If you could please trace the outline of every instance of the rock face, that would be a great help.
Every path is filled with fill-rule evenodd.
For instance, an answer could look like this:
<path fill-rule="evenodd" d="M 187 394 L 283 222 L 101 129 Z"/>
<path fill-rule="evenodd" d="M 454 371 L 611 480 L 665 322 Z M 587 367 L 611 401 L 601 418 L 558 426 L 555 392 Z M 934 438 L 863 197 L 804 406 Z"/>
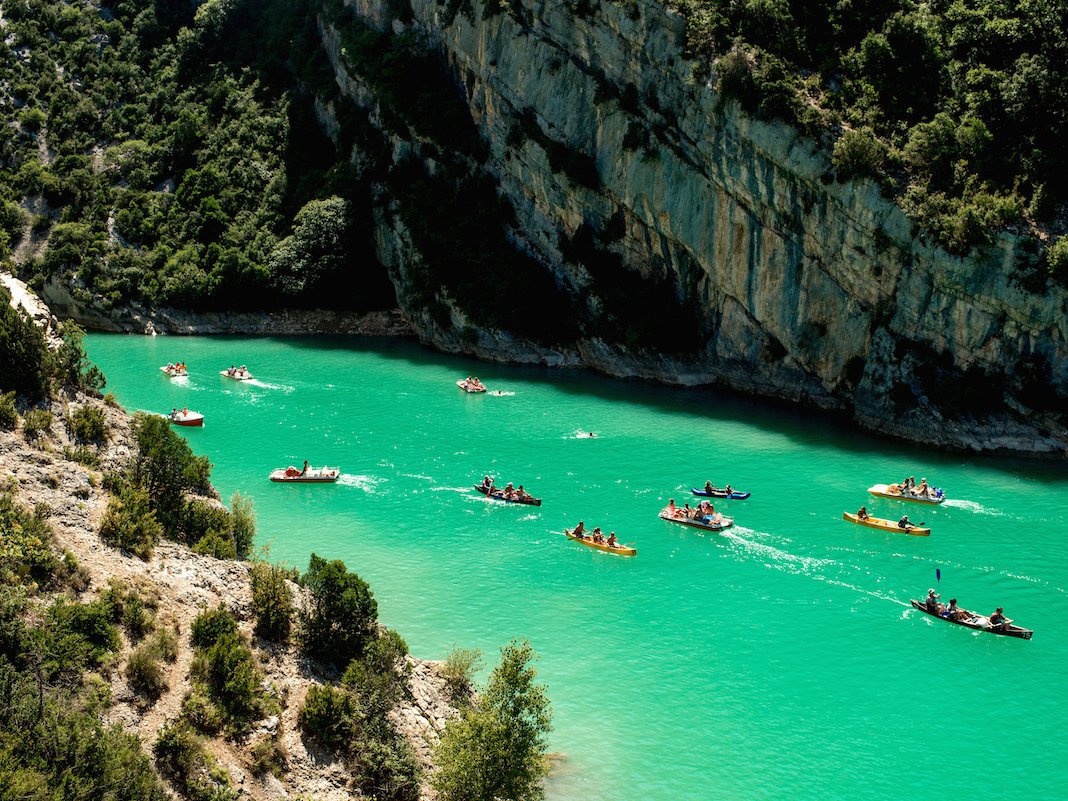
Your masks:
<path fill-rule="evenodd" d="M 450 2 L 351 2 L 346 3 L 357 21 L 381 32 L 415 31 L 443 59 L 486 149 L 468 160 L 471 170 L 492 176 L 516 214 L 505 226 L 511 243 L 546 267 L 561 286 L 593 311 L 610 302 L 596 290 L 589 262 L 567 245 L 589 234 L 625 273 L 673 290 L 680 309 L 696 312 L 698 341 L 676 357 L 585 334 L 562 347 L 544 347 L 470 321 L 450 291 L 438 295 L 448 314 L 429 314 L 416 289 L 422 255 L 384 184 L 376 237 L 379 259 L 390 269 L 403 309 L 424 341 L 449 350 L 508 360 L 587 366 L 609 373 L 681 384 L 723 383 L 740 390 L 843 411 L 867 427 L 905 438 L 953 448 L 1064 457 L 1068 450 L 1063 411 L 1068 400 L 1068 293 L 1056 286 L 1024 287 L 1030 256 L 1024 243 L 1002 234 L 987 251 L 959 259 L 924 241 L 903 213 L 868 180 L 839 183 L 825 151 L 787 125 L 751 119 L 699 80 L 682 52 L 685 23 L 657 0 L 569 3 L 530 0 Z M 319 23 L 325 48 L 334 66 L 340 96 L 316 103 L 325 130 L 336 136 L 340 106 L 358 107 L 383 135 L 394 163 L 414 155 L 434 174 L 448 146 L 430 141 L 383 109 L 374 86 L 343 52 L 344 22 L 324 11 Z M 372 158 L 357 147 L 351 155 L 355 165 Z"/>

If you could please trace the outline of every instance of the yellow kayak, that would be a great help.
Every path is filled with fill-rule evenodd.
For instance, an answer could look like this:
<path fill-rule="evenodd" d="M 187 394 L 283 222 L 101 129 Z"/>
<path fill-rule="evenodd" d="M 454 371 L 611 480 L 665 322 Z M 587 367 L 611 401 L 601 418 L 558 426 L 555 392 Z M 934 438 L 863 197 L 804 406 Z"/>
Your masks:
<path fill-rule="evenodd" d="M 569 539 L 579 542 L 584 545 L 600 550 L 621 555 L 636 555 L 636 549 L 632 547 L 620 546 L 610 546 L 605 543 L 599 543 L 594 541 L 592 537 L 578 536 L 573 535 L 571 530 L 565 529 L 564 532 Z"/>
<path fill-rule="evenodd" d="M 919 536 L 930 536 L 930 528 L 923 528 L 912 525 L 906 528 L 902 528 L 894 521 L 874 517 L 870 516 L 862 520 L 855 514 L 844 512 L 843 519 L 856 524 L 873 528 L 892 533 L 902 533 Z"/>

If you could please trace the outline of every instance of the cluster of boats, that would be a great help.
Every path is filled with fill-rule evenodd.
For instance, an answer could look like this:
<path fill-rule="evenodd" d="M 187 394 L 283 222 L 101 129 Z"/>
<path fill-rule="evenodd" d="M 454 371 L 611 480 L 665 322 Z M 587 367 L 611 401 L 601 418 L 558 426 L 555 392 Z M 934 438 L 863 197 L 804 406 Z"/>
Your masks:
<path fill-rule="evenodd" d="M 177 409 L 173 409 L 170 415 L 166 415 L 174 425 L 197 427 L 202 427 L 204 423 L 204 415 L 198 412 L 183 409 L 180 413 Z M 245 365 L 238 367 L 232 365 L 227 369 L 221 370 L 219 375 L 237 381 L 245 381 L 254 378 Z M 189 377 L 188 365 L 184 362 L 174 362 L 160 367 L 161 371 L 170 378 Z"/>

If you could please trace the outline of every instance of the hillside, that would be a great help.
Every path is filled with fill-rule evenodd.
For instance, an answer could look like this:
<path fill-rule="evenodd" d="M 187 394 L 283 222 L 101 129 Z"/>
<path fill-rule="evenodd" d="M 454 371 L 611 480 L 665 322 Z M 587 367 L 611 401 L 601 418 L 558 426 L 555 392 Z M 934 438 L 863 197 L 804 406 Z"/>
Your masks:
<path fill-rule="evenodd" d="M 28 1 L 3 5 L 14 56 L 5 85 L 13 130 L 3 193 L 20 272 L 77 319 L 132 330 L 241 330 L 241 321 L 206 319 L 205 313 L 324 306 L 345 311 L 400 309 L 422 341 L 486 358 L 574 366 L 677 384 L 716 384 L 834 410 L 881 432 L 951 448 L 1062 456 L 1068 451 L 1062 419 L 1068 387 L 1068 296 L 1060 264 L 1063 155 L 1055 144 L 1065 110 L 1058 69 L 1059 22 L 1031 3 L 1012 10 L 961 1 L 926 7 L 903 0 L 872 13 L 837 5 L 678 3 L 676 13 L 655 0 L 553 4 L 526 2 L 249 3 L 213 0 L 192 11 L 180 4 L 59 5 Z M 51 64 L 57 80 L 29 82 L 29 64 Z"/>

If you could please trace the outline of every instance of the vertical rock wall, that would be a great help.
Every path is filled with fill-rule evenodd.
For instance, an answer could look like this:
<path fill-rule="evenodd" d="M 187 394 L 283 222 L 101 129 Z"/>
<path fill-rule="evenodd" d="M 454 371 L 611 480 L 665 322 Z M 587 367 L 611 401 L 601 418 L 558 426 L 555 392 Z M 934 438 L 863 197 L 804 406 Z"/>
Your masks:
<path fill-rule="evenodd" d="M 506 332 L 482 330 L 462 340 L 456 336 L 463 311 L 454 307 L 451 327 L 409 308 L 424 338 L 444 347 L 499 357 L 588 365 L 610 373 L 687 384 L 723 382 L 738 389 L 848 411 L 862 424 L 894 435 L 953 447 L 1023 453 L 1065 453 L 1068 442 L 1062 413 L 1068 385 L 1068 296 L 1061 287 L 1029 292 L 1016 280 L 1026 255 L 1020 243 L 1004 235 L 986 252 L 962 260 L 924 242 L 904 214 L 869 181 L 836 182 L 827 154 L 787 125 L 751 119 L 695 78 L 681 51 L 685 24 L 657 0 L 575 3 L 516 0 L 489 16 L 482 0 L 459 4 L 412 0 L 404 23 L 396 19 L 396 4 L 360 0 L 351 6 L 360 18 L 380 30 L 417 30 L 442 54 L 489 149 L 478 169 L 490 172 L 517 213 L 509 236 L 553 271 L 561 284 L 596 306 L 587 266 L 560 247 L 584 229 L 596 232 L 603 247 L 620 258 L 621 268 L 676 288 L 678 303 L 697 312 L 702 342 L 686 357 L 662 355 L 586 336 L 564 350 L 523 346 Z M 420 258 L 394 215 L 382 214 L 377 240 L 403 300 L 408 265 Z M 328 26 L 325 38 L 346 102 L 374 106 L 358 77 L 347 74 Z M 596 167 L 595 181 L 581 181 L 551 162 L 553 149 Z M 393 150 L 420 148 L 392 132 Z"/>

